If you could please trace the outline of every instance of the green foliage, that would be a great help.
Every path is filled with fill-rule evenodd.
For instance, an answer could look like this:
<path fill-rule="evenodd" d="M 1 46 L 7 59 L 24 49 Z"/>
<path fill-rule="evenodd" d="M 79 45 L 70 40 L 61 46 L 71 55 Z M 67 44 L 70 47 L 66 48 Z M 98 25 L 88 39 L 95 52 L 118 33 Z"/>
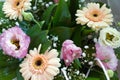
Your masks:
<path fill-rule="evenodd" d="M 68 8 L 67 3 L 66 4 L 65 0 L 60 0 L 56 10 L 55 15 L 53 19 L 53 27 L 60 26 L 70 26 L 71 24 L 71 15 Z"/>
<path fill-rule="evenodd" d="M 3 54 L 3 52 L 4 51 L 0 50 L 0 80 L 11 80 L 16 77 L 16 70 L 19 65 L 19 60 L 8 56 Z"/>
<path fill-rule="evenodd" d="M 117 49 L 114 49 L 116 55 L 119 60 L 120 58 L 120 48 L 115 48 Z"/>
<path fill-rule="evenodd" d="M 42 44 L 42 48 L 41 52 L 43 52 L 49 47 L 51 43 L 50 42 L 47 38 L 46 36 L 47 36 L 48 31 L 47 30 L 43 30 L 41 31 L 40 27 L 36 26 L 33 27 L 32 26 L 29 30 L 28 28 L 27 34 L 30 36 L 31 40 L 30 46 L 29 49 L 32 49 L 36 47 L 36 48 L 40 45 L 38 44 Z"/>
<path fill-rule="evenodd" d="M 60 40 L 60 44 L 59 49 L 61 49 L 61 46 L 64 40 L 65 42 L 66 39 L 70 39 L 71 38 L 73 29 L 71 28 L 60 26 L 61 27 L 57 27 L 50 30 L 49 34 L 52 34 L 58 36 L 59 40 Z"/>
<path fill-rule="evenodd" d="M 0 80 L 11 80 L 16 77 L 16 69 L 18 65 L 14 64 L 14 65 L 3 67 L 5 68 L 0 68 Z"/>
<path fill-rule="evenodd" d="M 73 64 L 74 68 L 78 69 L 79 71 L 79 68 L 82 68 L 81 64 L 79 60 L 80 59 L 75 59 Z"/>
<path fill-rule="evenodd" d="M 44 28 L 48 28 L 49 25 L 53 14 L 54 14 L 54 10 L 56 6 L 55 4 L 53 5 L 52 5 L 45 10 L 42 16 L 42 20 L 46 21 L 45 22 L 43 29 Z"/>
<path fill-rule="evenodd" d="M 0 2 L 0 19 L 2 17 L 3 18 L 5 16 L 2 10 L 3 2 Z"/>
<path fill-rule="evenodd" d="M 24 80 L 20 72 L 19 73 L 19 68 L 16 70 L 17 80 Z"/>
<path fill-rule="evenodd" d="M 101 79 L 97 78 L 90 77 L 85 80 L 99 80 Z"/>
<path fill-rule="evenodd" d="M 5 68 L 3 67 L 10 66 L 16 64 L 20 63 L 19 62 L 19 60 L 8 56 L 3 54 L 2 50 L 1 52 L 0 50 L 0 68 Z"/>
<path fill-rule="evenodd" d="M 75 18 L 77 18 L 75 16 L 76 12 L 79 7 L 79 0 L 70 0 L 70 2 L 69 9 L 71 14 L 72 22 L 75 22 Z"/>

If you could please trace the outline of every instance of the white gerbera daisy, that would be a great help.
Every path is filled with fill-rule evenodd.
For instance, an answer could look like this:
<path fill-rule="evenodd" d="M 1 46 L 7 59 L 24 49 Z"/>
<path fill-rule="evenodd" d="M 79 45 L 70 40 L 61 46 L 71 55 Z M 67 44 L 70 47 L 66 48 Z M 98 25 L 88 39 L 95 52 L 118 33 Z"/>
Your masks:
<path fill-rule="evenodd" d="M 60 59 L 58 57 L 57 59 L 58 53 L 56 49 L 49 50 L 51 51 L 48 50 L 44 53 L 46 54 L 39 54 L 41 45 L 40 45 L 38 49 L 38 51 L 35 47 L 34 50 L 30 50 L 30 54 L 27 54 L 26 58 L 24 60 L 20 65 L 21 68 L 20 71 L 25 80 L 53 80 L 54 76 L 55 76 L 59 73 L 59 69 L 58 66 L 59 68 L 61 64 L 59 63 Z"/>
<path fill-rule="evenodd" d="M 17 19 L 22 20 L 23 19 L 22 15 L 22 11 L 25 11 L 31 9 L 30 5 L 31 7 L 31 5 L 30 1 L 32 0 L 6 0 L 3 6 L 3 9 L 2 9 L 6 15 L 6 17 L 9 17 L 11 19 L 15 19 L 19 18 Z"/>
<path fill-rule="evenodd" d="M 112 24 L 113 20 L 113 15 L 111 13 L 111 9 L 109 9 L 105 6 L 107 5 L 105 3 L 104 5 L 100 7 L 100 4 L 98 3 L 88 3 L 86 8 L 85 6 L 82 10 L 77 10 L 77 13 L 75 15 L 77 16 L 76 20 L 78 25 L 79 24 L 83 25 L 87 24 L 89 28 L 90 26 L 92 29 L 99 30 L 100 28 L 104 28 Z"/>

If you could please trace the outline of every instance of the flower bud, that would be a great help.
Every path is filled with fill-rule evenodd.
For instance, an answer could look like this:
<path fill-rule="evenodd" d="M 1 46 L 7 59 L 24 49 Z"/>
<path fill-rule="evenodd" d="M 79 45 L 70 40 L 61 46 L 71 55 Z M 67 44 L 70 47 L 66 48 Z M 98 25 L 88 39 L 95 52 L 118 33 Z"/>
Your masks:
<path fill-rule="evenodd" d="M 23 10 L 22 14 L 25 20 L 28 21 L 32 21 L 34 18 L 32 14 L 33 13 L 28 12 L 24 12 Z"/>
<path fill-rule="evenodd" d="M 111 70 L 107 70 L 107 72 L 110 78 L 114 76 L 114 72 Z"/>

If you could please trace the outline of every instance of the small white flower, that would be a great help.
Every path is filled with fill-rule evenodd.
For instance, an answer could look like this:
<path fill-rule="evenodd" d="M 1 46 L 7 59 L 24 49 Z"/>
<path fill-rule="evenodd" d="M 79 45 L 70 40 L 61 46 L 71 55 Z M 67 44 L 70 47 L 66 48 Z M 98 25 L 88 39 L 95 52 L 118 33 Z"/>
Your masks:
<path fill-rule="evenodd" d="M 86 45 L 85 44 L 84 48 L 87 49 L 90 47 Z"/>
<path fill-rule="evenodd" d="M 115 48 L 120 47 L 120 32 L 118 32 L 115 28 L 107 27 L 109 28 L 105 28 L 100 31 L 99 42 L 101 44 L 105 46 L 109 46 L 113 48 Z"/>

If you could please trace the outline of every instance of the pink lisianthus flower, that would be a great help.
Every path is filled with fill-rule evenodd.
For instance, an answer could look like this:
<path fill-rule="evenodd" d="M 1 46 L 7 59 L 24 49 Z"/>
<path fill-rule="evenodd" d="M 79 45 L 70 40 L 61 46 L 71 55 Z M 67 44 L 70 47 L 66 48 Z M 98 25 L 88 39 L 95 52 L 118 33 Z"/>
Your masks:
<path fill-rule="evenodd" d="M 16 58 L 22 58 L 26 56 L 30 41 L 30 37 L 25 34 L 19 27 L 15 26 L 16 27 L 9 28 L 9 29 L 4 31 L 0 36 L 0 45 L 3 50 L 5 54 Z"/>
<path fill-rule="evenodd" d="M 73 42 L 74 41 L 68 40 L 67 40 L 63 42 L 62 46 L 61 55 L 61 59 L 63 59 L 65 63 L 66 66 L 68 66 L 72 63 L 70 62 L 73 62 L 74 59 L 79 58 L 80 58 L 80 57 L 82 53 L 82 52 L 81 48 L 76 46 Z"/>
<path fill-rule="evenodd" d="M 118 61 L 114 52 L 113 48 L 112 48 L 108 46 L 103 46 L 97 43 L 96 42 L 95 48 L 96 46 L 96 58 L 100 59 L 102 63 L 106 69 L 110 69 L 114 71 L 117 69 Z M 99 63 L 98 64 L 99 66 Z"/>

